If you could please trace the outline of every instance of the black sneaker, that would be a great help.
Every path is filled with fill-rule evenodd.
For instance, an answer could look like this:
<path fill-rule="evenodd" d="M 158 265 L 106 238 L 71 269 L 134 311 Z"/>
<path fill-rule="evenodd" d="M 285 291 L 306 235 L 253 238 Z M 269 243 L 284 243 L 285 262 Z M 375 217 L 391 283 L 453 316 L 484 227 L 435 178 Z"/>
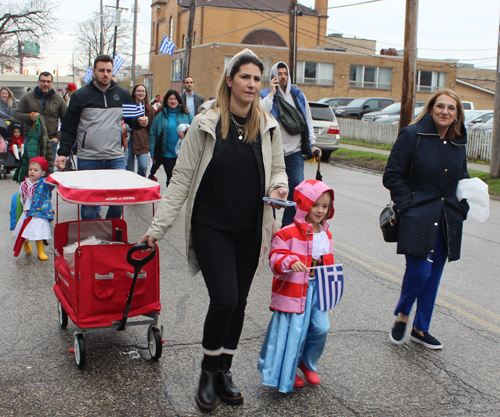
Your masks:
<path fill-rule="evenodd" d="M 443 345 L 435 338 L 427 332 L 424 332 L 424 335 L 422 336 L 413 328 L 410 336 L 410 340 L 414 342 L 419 343 L 426 347 L 430 349 L 438 350 L 443 348 Z"/>
<path fill-rule="evenodd" d="M 405 342 L 404 341 L 405 332 L 407 324 L 408 323 L 406 323 L 402 321 L 396 321 L 393 326 L 393 327 L 389 333 L 390 340 L 396 345 L 400 345 Z"/>

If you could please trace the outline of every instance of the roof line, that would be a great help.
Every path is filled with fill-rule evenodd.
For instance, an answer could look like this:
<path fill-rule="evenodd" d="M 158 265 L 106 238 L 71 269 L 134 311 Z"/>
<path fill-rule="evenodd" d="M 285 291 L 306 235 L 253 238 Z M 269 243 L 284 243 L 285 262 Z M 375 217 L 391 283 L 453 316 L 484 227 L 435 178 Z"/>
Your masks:
<path fill-rule="evenodd" d="M 488 90 L 473 84 L 469 83 L 468 83 L 457 78 L 456 77 L 456 82 L 472 88 L 485 92 L 490 94 L 495 95 L 495 92 Z"/>

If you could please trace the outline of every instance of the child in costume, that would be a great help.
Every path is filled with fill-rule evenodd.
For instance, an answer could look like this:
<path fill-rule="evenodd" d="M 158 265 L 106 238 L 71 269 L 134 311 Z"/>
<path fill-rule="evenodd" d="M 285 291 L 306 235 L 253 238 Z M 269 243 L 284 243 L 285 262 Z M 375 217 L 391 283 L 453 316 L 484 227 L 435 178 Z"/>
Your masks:
<path fill-rule="evenodd" d="M 15 128 L 13 129 L 13 133 L 10 140 L 10 146 L 9 148 L 12 152 L 17 161 L 18 160 L 19 160 L 22 155 L 24 151 L 24 138 L 25 137 L 21 136 L 21 132 L 20 128 Z"/>
<path fill-rule="evenodd" d="M 23 212 L 14 230 L 14 236 L 17 237 L 14 249 L 14 256 L 18 256 L 22 246 L 28 255 L 32 250 L 29 241 L 36 241 L 39 260 L 47 260 L 48 256 L 44 252 L 44 240 L 51 239 L 51 233 L 49 221 L 53 219 L 54 212 L 51 205 L 51 192 L 54 187 L 43 180 L 49 168 L 49 163 L 45 158 L 39 157 L 35 157 L 30 160 L 29 169 L 29 176 L 20 185 L 21 202 L 23 205 Z"/>
<path fill-rule="evenodd" d="M 334 265 L 333 244 L 326 220 L 332 218 L 334 211 L 333 203 L 334 195 L 333 190 L 322 181 L 308 180 L 299 184 L 294 190 L 294 200 L 297 204 L 294 222 L 280 230 L 274 235 L 270 253 L 270 266 L 274 274 L 270 309 L 274 311 L 261 350 L 257 369 L 262 373 L 262 381 L 264 385 L 276 387 L 284 393 L 293 391 L 293 387 L 301 387 L 305 384 L 303 379 L 296 375 L 297 367 L 301 369 L 307 382 L 312 385 L 318 385 L 322 382 L 317 374 L 317 363 L 323 351 L 329 329 L 328 312 L 317 310 L 317 293 L 314 269 L 306 269 L 316 265 Z"/>

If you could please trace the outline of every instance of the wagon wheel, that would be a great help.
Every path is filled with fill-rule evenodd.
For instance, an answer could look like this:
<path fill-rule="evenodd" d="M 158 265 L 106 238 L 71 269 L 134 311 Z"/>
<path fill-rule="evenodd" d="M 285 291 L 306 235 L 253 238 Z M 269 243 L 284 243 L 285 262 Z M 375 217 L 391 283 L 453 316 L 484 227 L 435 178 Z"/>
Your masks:
<path fill-rule="evenodd" d="M 148 346 L 150 354 L 153 360 L 157 360 L 161 357 L 162 353 L 162 336 L 160 330 L 156 327 L 150 325 L 148 329 Z"/>
<path fill-rule="evenodd" d="M 64 309 L 63 308 L 60 302 L 58 300 L 58 311 L 59 321 L 61 328 L 62 329 L 66 329 L 68 324 L 68 316 Z"/>
<path fill-rule="evenodd" d="M 75 360 L 77 365 L 80 369 L 84 367 L 86 362 L 86 349 L 85 340 L 83 334 L 77 332 L 74 336 L 74 352 Z"/>

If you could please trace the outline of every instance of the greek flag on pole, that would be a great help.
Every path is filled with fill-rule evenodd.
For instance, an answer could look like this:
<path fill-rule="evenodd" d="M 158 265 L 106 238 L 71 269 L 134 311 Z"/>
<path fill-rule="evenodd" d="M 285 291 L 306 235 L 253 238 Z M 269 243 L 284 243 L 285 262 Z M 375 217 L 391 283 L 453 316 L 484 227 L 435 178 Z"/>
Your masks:
<path fill-rule="evenodd" d="M 159 50 L 163 53 L 167 54 L 172 55 L 174 50 L 176 47 L 174 43 L 165 35 L 160 45 Z"/>
<path fill-rule="evenodd" d="M 322 310 L 325 311 L 336 307 L 343 295 L 344 282 L 343 265 L 341 264 L 337 264 L 333 265 L 323 266 L 316 269 L 317 293 L 318 310 Z"/>
<path fill-rule="evenodd" d="M 91 67 L 90 68 L 89 66 L 84 75 L 84 81 L 87 85 L 92 80 L 93 76 L 93 71 Z"/>
<path fill-rule="evenodd" d="M 118 55 L 115 55 L 113 62 L 113 75 L 117 75 L 116 74 L 120 69 L 123 63 L 124 63 L 124 59 Z"/>
<path fill-rule="evenodd" d="M 123 118 L 135 118 L 146 115 L 145 114 L 145 107 L 144 103 L 134 104 L 129 104 L 125 103 L 122 105 L 123 113 Z"/>

